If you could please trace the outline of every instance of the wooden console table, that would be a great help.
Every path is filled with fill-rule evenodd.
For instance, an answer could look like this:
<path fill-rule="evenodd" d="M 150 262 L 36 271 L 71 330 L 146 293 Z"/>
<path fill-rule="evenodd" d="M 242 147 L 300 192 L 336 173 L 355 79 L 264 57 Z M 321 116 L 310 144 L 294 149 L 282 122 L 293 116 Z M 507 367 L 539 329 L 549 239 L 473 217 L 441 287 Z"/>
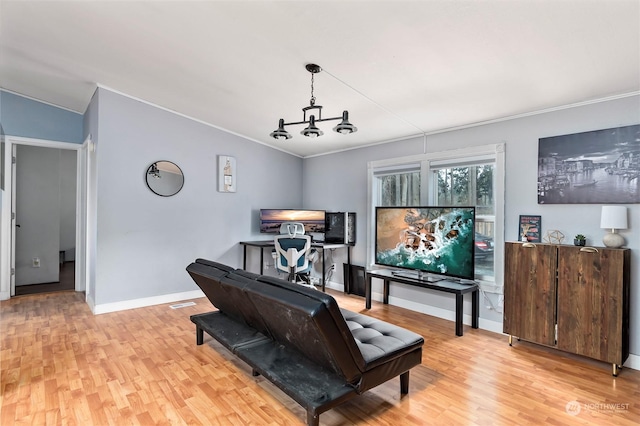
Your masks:
<path fill-rule="evenodd" d="M 472 301 L 472 328 L 478 328 L 479 308 L 479 289 L 477 283 L 461 283 L 450 281 L 445 279 L 440 281 L 432 282 L 420 279 L 403 277 L 395 274 L 392 270 L 383 269 L 379 270 L 366 271 L 365 289 L 366 309 L 371 309 L 371 296 L 372 278 L 377 278 L 382 279 L 384 283 L 383 298 L 383 303 L 388 305 L 389 291 L 389 285 L 392 281 L 396 282 L 443 292 L 455 294 L 456 300 L 456 311 L 455 330 L 457 336 L 463 336 L 463 298 L 464 294 L 471 293 Z"/>

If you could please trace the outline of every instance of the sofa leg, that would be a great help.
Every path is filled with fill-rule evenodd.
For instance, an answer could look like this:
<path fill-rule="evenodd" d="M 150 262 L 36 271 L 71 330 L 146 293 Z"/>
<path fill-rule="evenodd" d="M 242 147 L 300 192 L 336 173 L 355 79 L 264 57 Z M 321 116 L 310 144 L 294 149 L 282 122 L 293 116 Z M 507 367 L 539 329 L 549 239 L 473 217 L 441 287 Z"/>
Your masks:
<path fill-rule="evenodd" d="M 196 335 L 197 345 L 202 345 L 203 343 L 203 330 L 201 327 L 197 326 L 196 327 Z"/>
<path fill-rule="evenodd" d="M 252 376 L 259 376 L 260 374 L 254 367 L 252 370 Z"/>
<path fill-rule="evenodd" d="M 409 371 L 406 372 L 401 374 L 400 377 L 400 387 L 401 395 L 405 395 L 408 394 L 409 388 Z"/>
<path fill-rule="evenodd" d="M 307 425 L 310 426 L 318 426 L 319 424 L 319 414 L 315 413 L 314 413 L 311 411 L 307 411 Z"/>

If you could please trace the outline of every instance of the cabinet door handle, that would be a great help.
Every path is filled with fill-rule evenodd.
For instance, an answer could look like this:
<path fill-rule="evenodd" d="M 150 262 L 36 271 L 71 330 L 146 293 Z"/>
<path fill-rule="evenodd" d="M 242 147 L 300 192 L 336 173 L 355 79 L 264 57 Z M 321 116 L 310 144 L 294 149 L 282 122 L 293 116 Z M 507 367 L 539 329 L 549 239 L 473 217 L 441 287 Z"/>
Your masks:
<path fill-rule="evenodd" d="M 593 253 L 599 253 L 598 249 L 593 247 L 582 247 L 580 250 L 580 252 Z"/>
<path fill-rule="evenodd" d="M 526 248 L 534 248 L 536 247 L 535 244 L 531 243 L 523 243 L 522 246 Z"/>

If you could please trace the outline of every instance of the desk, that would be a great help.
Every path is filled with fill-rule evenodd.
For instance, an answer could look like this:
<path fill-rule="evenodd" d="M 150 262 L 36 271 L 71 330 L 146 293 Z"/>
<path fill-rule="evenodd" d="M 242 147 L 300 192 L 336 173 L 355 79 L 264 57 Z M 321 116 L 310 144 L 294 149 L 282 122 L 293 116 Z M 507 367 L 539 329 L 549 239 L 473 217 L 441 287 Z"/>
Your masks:
<path fill-rule="evenodd" d="M 384 281 L 383 303 L 388 305 L 389 289 L 389 285 L 391 281 L 417 286 L 433 290 L 455 294 L 456 300 L 456 336 L 463 336 L 463 295 L 470 292 L 472 296 L 472 328 L 478 328 L 479 306 L 479 289 L 476 283 L 464 284 L 446 280 L 431 282 L 424 280 L 403 277 L 395 275 L 392 270 L 383 270 L 366 271 L 365 288 L 366 309 L 371 309 L 371 294 L 372 278 L 379 278 Z"/>
<path fill-rule="evenodd" d="M 260 249 L 260 274 L 263 274 L 264 262 L 264 249 L 266 248 L 275 249 L 274 240 L 260 240 L 258 241 L 241 241 L 240 243 L 243 247 L 243 269 L 245 269 L 246 271 L 247 247 L 256 247 Z M 351 263 L 351 245 L 345 244 L 329 244 L 314 242 L 311 247 L 322 250 L 322 291 L 325 292 L 325 282 L 326 278 L 325 269 L 325 257 L 324 250 L 339 248 L 347 248 L 347 262 L 350 269 Z M 349 282 L 348 284 L 349 277 L 345 277 L 345 293 L 349 287 Z"/>

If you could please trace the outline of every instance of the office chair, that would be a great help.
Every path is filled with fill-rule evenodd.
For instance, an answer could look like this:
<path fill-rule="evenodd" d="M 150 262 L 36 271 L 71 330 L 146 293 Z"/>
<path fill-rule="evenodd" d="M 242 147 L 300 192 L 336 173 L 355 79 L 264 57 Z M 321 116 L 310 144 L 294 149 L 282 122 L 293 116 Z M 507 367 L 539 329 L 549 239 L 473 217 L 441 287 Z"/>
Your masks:
<path fill-rule="evenodd" d="M 315 250 L 311 248 L 311 237 L 304 234 L 304 227 L 302 223 L 294 222 L 286 222 L 281 225 L 280 234 L 274 237 L 274 242 L 275 250 L 274 254 L 275 266 L 278 271 L 288 273 L 288 281 L 304 285 L 315 288 L 310 282 L 310 274 L 312 266 Z"/>

